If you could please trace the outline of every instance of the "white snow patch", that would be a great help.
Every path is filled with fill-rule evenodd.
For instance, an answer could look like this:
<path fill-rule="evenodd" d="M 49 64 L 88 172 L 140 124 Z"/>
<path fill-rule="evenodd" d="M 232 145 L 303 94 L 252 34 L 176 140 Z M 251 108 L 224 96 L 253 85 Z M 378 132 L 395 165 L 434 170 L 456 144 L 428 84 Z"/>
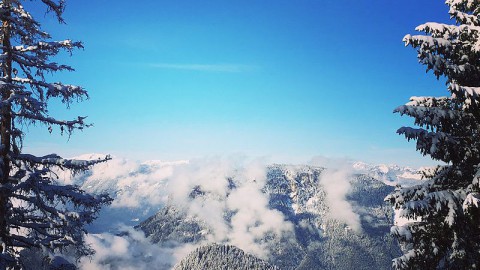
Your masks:
<path fill-rule="evenodd" d="M 381 181 L 386 184 L 392 186 L 400 185 L 405 186 L 410 186 L 418 184 L 422 182 L 422 172 L 427 172 L 433 168 L 429 167 L 422 167 L 418 169 L 413 168 L 409 167 L 401 167 L 397 165 L 385 165 L 387 164 L 374 165 L 362 162 L 355 162 L 352 166 L 354 170 L 358 173 L 362 173 Z"/>

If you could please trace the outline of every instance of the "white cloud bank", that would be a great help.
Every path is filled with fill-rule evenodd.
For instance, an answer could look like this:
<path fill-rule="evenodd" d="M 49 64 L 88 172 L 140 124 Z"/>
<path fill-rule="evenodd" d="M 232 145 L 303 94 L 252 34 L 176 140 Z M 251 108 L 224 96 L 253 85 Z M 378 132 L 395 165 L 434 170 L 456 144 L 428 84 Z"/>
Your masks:
<path fill-rule="evenodd" d="M 130 270 L 171 269 L 173 265 L 194 250 L 195 246 L 191 245 L 185 245 L 173 248 L 163 247 L 153 244 L 144 236 L 143 232 L 137 231 L 130 227 L 122 227 L 126 235 L 120 236 L 108 233 L 96 234 L 87 234 L 86 242 L 97 252 L 91 257 L 85 257 L 80 260 L 80 270 Z"/>
<path fill-rule="evenodd" d="M 64 176 L 66 182 L 74 182 L 83 184 L 83 188 L 89 191 L 110 191 L 115 197 L 113 204 L 103 212 L 100 220 L 104 219 L 105 224 L 125 223 L 134 217 L 143 220 L 167 203 L 171 203 L 204 221 L 211 232 L 205 242 L 216 242 L 234 245 L 261 258 L 269 256 L 266 241 L 257 241 L 269 233 L 280 235 L 293 232 L 293 226 L 280 211 L 270 209 L 268 195 L 260 191 L 265 186 L 268 160 L 262 159 L 252 159 L 240 156 L 230 157 L 212 157 L 188 161 L 170 162 L 152 161 L 144 163 L 117 158 L 94 167 L 88 175 L 74 179 Z M 87 240 L 98 253 L 92 258 L 82 260 L 83 269 L 168 269 L 199 245 L 181 244 L 176 246 L 162 247 L 150 243 L 141 232 L 123 228 L 128 231 L 128 236 L 118 236 L 108 233 L 90 234 Z M 320 184 L 325 188 L 327 195 L 326 199 L 331 211 L 331 217 L 344 222 L 357 232 L 361 230 L 359 218 L 346 198 L 350 188 L 349 178 L 352 172 L 351 165 L 348 161 L 327 159 L 317 157 L 310 164 L 329 168 L 321 174 Z M 197 188 L 206 195 L 193 198 L 190 195 L 193 188 Z M 231 219 L 225 219 L 225 212 L 231 213 Z M 234 181 L 228 181 L 229 176 Z M 117 215 L 112 214 L 115 209 Z M 232 190 L 231 185 L 236 185 Z"/>
<path fill-rule="evenodd" d="M 89 234 L 87 240 L 97 252 L 94 258 L 82 260 L 82 269 L 168 269 L 195 248 L 206 243 L 214 242 L 234 245 L 261 258 L 268 257 L 267 241 L 258 241 L 268 234 L 272 233 L 280 236 L 284 233 L 293 232 L 293 225 L 287 221 L 281 212 L 270 208 L 268 195 L 260 191 L 266 182 L 267 161 L 263 159 L 251 159 L 241 156 L 231 156 L 229 157 L 212 157 L 188 161 L 170 162 L 153 161 L 142 163 L 119 158 L 94 166 L 88 174 L 73 179 L 66 175 L 60 176 L 65 182 L 81 184 L 83 188 L 90 192 L 110 192 L 115 199 L 112 205 L 103 210 L 94 230 L 95 234 Z M 99 229 L 104 227 L 108 231 L 118 231 L 117 226 L 122 223 L 133 225 L 153 214 L 166 203 L 170 203 L 205 222 L 211 233 L 207 237 L 206 241 L 195 246 L 181 244 L 167 248 L 149 243 L 142 233 L 129 230 L 128 236 L 117 236 L 110 233 L 104 233 Z M 193 198 L 189 195 L 195 187 L 206 195 Z M 77 157 L 83 159 L 96 158 L 98 155 Z M 143 254 L 158 254 L 156 259 Z M 231 213 L 231 219 L 225 219 L 225 213 Z M 156 210 L 150 212 L 144 209 Z M 135 218 L 135 222 L 128 222 Z"/>
<path fill-rule="evenodd" d="M 358 214 L 354 212 L 351 203 L 347 201 L 346 197 L 350 191 L 351 187 L 350 180 L 354 171 L 353 170 L 351 161 L 344 159 L 333 159 L 319 156 L 314 158 L 310 163 L 313 165 L 327 168 L 321 175 L 319 184 L 325 188 L 327 203 L 330 209 L 329 215 L 333 218 L 345 223 L 356 232 L 361 232 L 362 228 L 360 218 Z"/>
<path fill-rule="evenodd" d="M 268 207 L 268 195 L 260 191 L 266 182 L 266 161 L 261 159 L 249 159 L 237 156 L 226 158 L 216 157 L 191 161 L 189 165 L 176 167 L 172 175 L 167 188 L 172 197 L 174 204 L 186 209 L 190 215 L 195 216 L 206 222 L 212 233 L 207 241 L 231 244 L 264 259 L 268 256 L 264 240 L 262 245 L 259 240 L 268 233 L 280 234 L 293 231 L 293 225 L 287 221 L 281 212 Z M 196 187 L 207 195 L 194 198 L 189 198 L 190 191 Z M 226 212 L 233 213 L 230 221 L 225 220 L 224 216 Z M 229 188 L 229 185 L 235 185 L 234 189 Z M 230 183 L 226 178 L 231 178 Z"/>

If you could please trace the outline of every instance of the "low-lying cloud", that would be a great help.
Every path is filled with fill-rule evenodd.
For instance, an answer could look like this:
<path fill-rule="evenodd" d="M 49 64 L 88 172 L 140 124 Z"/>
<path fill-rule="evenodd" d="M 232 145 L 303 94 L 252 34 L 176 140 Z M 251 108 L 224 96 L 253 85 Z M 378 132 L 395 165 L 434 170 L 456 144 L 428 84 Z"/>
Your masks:
<path fill-rule="evenodd" d="M 91 257 L 82 258 L 80 265 L 80 270 L 130 270 L 171 269 L 175 264 L 178 261 L 189 253 L 194 250 L 195 246 L 186 244 L 181 246 L 172 248 L 159 246 L 150 242 L 141 231 L 134 230 L 132 227 L 122 227 L 124 234 L 120 236 L 109 233 L 93 234 L 88 234 L 85 242 L 97 252 Z"/>
<path fill-rule="evenodd" d="M 320 185 L 324 187 L 326 192 L 326 197 L 327 203 L 330 209 L 329 215 L 333 218 L 345 223 L 353 229 L 354 231 L 359 232 L 362 230 L 360 218 L 358 214 L 354 212 L 353 207 L 346 197 L 350 191 L 351 187 L 350 180 L 354 172 L 350 161 L 346 159 L 334 159 L 323 157 L 315 157 L 310 163 L 313 165 L 327 168 L 320 176 Z"/>
<path fill-rule="evenodd" d="M 208 241 L 232 244 L 259 257 L 266 258 L 268 254 L 264 245 L 258 241 L 268 233 L 273 233 L 280 235 L 285 232 L 290 232 L 293 228 L 292 224 L 288 222 L 280 211 L 270 209 L 268 205 L 268 194 L 261 191 L 266 182 L 267 165 L 264 159 L 250 159 L 242 157 L 233 157 L 227 158 L 213 157 L 205 159 L 191 161 L 189 165 L 176 167 L 172 175 L 167 188 L 172 195 L 171 200 L 177 205 L 187 210 L 190 215 L 195 216 L 204 221 L 211 230 Z M 190 194 L 193 188 L 197 188 L 206 195 L 192 198 Z M 233 213 L 230 220 L 225 220 L 224 213 Z"/>
<path fill-rule="evenodd" d="M 90 234 L 87 240 L 98 253 L 90 260 L 82 260 L 83 269 L 116 269 L 117 265 L 122 265 L 121 269 L 128 269 L 136 265 L 136 269 L 152 269 L 151 265 L 158 265 L 153 269 L 168 269 L 190 251 L 203 244 L 214 242 L 234 245 L 261 258 L 268 257 L 267 241 L 258 241 L 268 234 L 275 234 L 279 236 L 284 233 L 293 231 L 293 225 L 287 221 L 281 212 L 270 208 L 268 204 L 268 195 L 261 191 L 266 182 L 267 161 L 263 159 L 250 159 L 243 156 L 231 156 L 229 157 L 210 157 L 188 161 L 170 162 L 152 161 L 144 163 L 117 158 L 93 167 L 89 173 L 73 178 L 66 175 L 60 175 L 64 182 L 79 184 L 89 192 L 109 192 L 114 199 L 112 205 L 103 209 L 99 218 L 90 229 L 96 234 Z M 116 232 L 124 230 L 121 224 L 133 225 L 153 214 L 166 204 L 170 204 L 203 221 L 210 232 L 205 241 L 196 245 L 178 243 L 167 247 L 162 247 L 149 243 L 142 233 L 130 230 L 128 235 L 119 236 L 108 232 L 102 232 L 101 227 L 105 231 Z M 160 259 L 145 257 L 134 250 L 140 250 L 142 254 L 157 253 Z M 191 197 L 192 189 L 197 189 L 204 195 L 195 197 Z M 79 157 L 84 159 L 97 158 L 97 155 Z M 230 213 L 230 219 L 225 219 L 225 213 Z"/>
<path fill-rule="evenodd" d="M 268 159 L 253 159 L 242 156 L 212 157 L 187 161 L 169 162 L 153 161 L 142 163 L 119 158 L 95 166 L 88 174 L 74 178 L 63 176 L 65 182 L 81 184 L 84 189 L 90 192 L 109 191 L 115 199 L 112 205 L 103 210 L 93 234 L 88 235 L 87 241 L 97 252 L 93 258 L 82 260 L 82 269 L 168 269 L 198 246 L 214 242 L 234 245 L 261 258 L 268 258 L 267 235 L 293 235 L 293 224 L 286 219 L 282 212 L 269 208 L 269 195 L 261 191 L 266 182 Z M 192 216 L 204 221 L 210 232 L 205 240 L 196 244 L 170 243 L 170 247 L 150 243 L 143 233 L 133 230 L 132 226 L 152 215 L 166 204 L 171 204 Z M 361 231 L 359 218 L 346 198 L 350 188 L 349 178 L 352 173 L 351 164 L 347 161 L 316 158 L 310 164 L 328 168 L 321 175 L 320 183 L 325 189 L 331 217 L 347 224 L 355 231 Z M 130 227 L 122 227 L 121 231 L 128 231 L 122 237 L 105 231 L 118 231 L 117 224 L 126 224 Z M 194 189 L 198 191 L 201 196 L 191 196 Z M 225 213 L 230 213 L 230 217 L 225 219 Z"/>

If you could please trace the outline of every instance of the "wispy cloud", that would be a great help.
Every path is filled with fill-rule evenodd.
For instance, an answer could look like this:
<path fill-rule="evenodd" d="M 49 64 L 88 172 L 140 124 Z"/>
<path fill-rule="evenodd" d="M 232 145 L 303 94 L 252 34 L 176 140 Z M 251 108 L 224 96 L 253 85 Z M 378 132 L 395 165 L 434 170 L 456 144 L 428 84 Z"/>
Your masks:
<path fill-rule="evenodd" d="M 255 66 L 238 64 L 189 64 L 167 63 L 155 63 L 149 65 L 154 68 L 170 69 L 185 70 L 193 71 L 214 72 L 241 72 L 250 71 L 256 68 Z"/>
<path fill-rule="evenodd" d="M 100 228 L 107 228 L 111 231 L 117 231 L 119 223 L 135 224 L 132 219 L 144 220 L 151 215 L 150 210 L 159 208 L 168 203 L 184 211 L 190 217 L 197 217 L 212 232 L 206 236 L 206 241 L 234 245 L 261 258 L 267 258 L 271 249 L 267 248 L 272 243 L 267 236 L 275 235 L 280 237 L 292 235 L 294 229 L 292 224 L 284 217 L 283 213 L 269 207 L 269 195 L 261 190 L 267 182 L 267 160 L 262 158 L 250 158 L 240 155 L 200 158 L 187 161 L 169 162 L 153 161 L 140 163 L 119 158 L 115 158 L 107 163 L 98 164 L 83 178 L 70 179 L 66 176 L 65 182 L 80 184 L 89 192 L 113 192 L 114 201 L 112 205 L 102 210 L 102 215 L 89 230 L 98 233 L 104 232 Z M 116 269 L 117 263 L 123 263 L 126 270 L 144 257 L 133 254 L 130 258 L 126 256 L 131 250 L 145 250 L 145 254 L 158 254 L 159 250 L 154 248 L 152 252 L 146 252 L 151 248 L 139 234 L 134 240 L 109 234 L 104 234 L 89 238 L 91 246 L 99 250 L 92 264 L 111 264 L 110 268 L 96 268 L 88 264 L 82 269 Z M 183 250 L 189 246 L 181 244 L 177 246 L 161 247 L 168 253 L 185 255 Z M 207 195 L 191 198 L 193 188 L 198 188 Z M 182 257 L 176 257 L 170 260 L 162 259 L 164 263 L 175 265 Z M 144 267 L 140 267 L 136 269 L 151 269 L 158 260 L 154 260 Z M 91 159 L 97 156 L 85 155 L 77 159 Z M 225 219 L 225 213 L 231 213 L 230 219 Z M 234 182 L 236 188 L 232 189 L 230 180 Z M 124 258 L 124 261 L 115 258 Z M 99 179 L 109 179 L 104 181 Z"/>
<path fill-rule="evenodd" d="M 351 227 L 355 232 L 362 232 L 360 217 L 356 212 L 355 214 L 352 204 L 347 200 L 347 196 L 351 189 L 350 178 L 353 173 L 353 169 L 348 159 L 334 159 L 321 156 L 316 156 L 310 162 L 310 164 L 326 168 L 325 172 L 322 172 L 319 184 L 326 190 L 326 201 L 331 210 L 329 214 L 331 217 L 345 223 Z"/>

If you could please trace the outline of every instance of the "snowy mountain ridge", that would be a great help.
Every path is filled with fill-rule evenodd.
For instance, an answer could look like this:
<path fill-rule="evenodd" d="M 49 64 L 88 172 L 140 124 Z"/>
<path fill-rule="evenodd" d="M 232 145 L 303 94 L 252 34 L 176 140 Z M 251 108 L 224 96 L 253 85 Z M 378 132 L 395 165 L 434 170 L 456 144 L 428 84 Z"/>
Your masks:
<path fill-rule="evenodd" d="M 87 173 L 73 177 L 59 173 L 61 180 L 79 185 L 89 193 L 108 192 L 114 199 L 113 205 L 102 209 L 99 218 L 88 230 L 92 233 L 91 244 L 103 250 L 110 250 L 119 241 L 132 248 L 136 246 L 118 232 L 121 224 L 143 230 L 147 238 L 137 237 L 135 241 L 147 249 L 163 252 L 166 264 L 173 266 L 196 248 L 213 243 L 231 245 L 283 269 L 306 269 L 321 262 L 328 269 L 351 269 L 352 265 L 360 265 L 360 257 L 370 256 L 378 267 L 388 265 L 393 254 L 397 254 L 397 249 L 388 235 L 393 213 L 383 202 L 384 197 L 393 190 L 393 183 L 420 181 L 414 169 L 396 166 L 372 165 L 360 162 L 343 164 L 337 167 L 303 165 L 267 164 L 261 160 L 230 158 L 213 158 L 167 162 L 157 160 L 141 162 L 114 157 L 109 161 L 96 165 Z M 76 157 L 83 160 L 103 158 L 98 153 Z M 341 254 L 346 252 L 350 258 L 342 264 L 335 263 Z M 351 249 L 349 243 L 360 246 L 360 250 Z M 103 265 L 105 261 L 100 258 L 93 263 Z M 135 261 L 144 260 L 136 255 L 130 258 Z M 198 253 L 189 258 L 195 260 Z"/>
<path fill-rule="evenodd" d="M 279 165 L 272 165 L 267 168 L 267 177 L 259 186 L 254 182 L 233 178 L 224 178 L 226 192 L 222 195 L 201 185 L 191 191 L 186 203 L 177 206 L 173 201 L 138 226 L 152 242 L 162 246 L 174 246 L 180 249 L 184 246 L 205 247 L 215 243 L 222 245 L 232 245 L 281 269 L 356 269 L 386 269 L 390 264 L 391 259 L 400 251 L 389 234 L 392 210 L 384 204 L 383 198 L 394 189 L 368 176 L 358 174 L 347 176 L 342 173 L 330 172 L 322 167 Z M 186 269 L 205 269 L 198 265 L 217 265 L 222 263 L 217 252 L 212 253 L 196 250 L 184 259 Z M 236 256 L 239 260 L 243 260 L 242 256 Z"/>
<path fill-rule="evenodd" d="M 313 167 L 306 165 L 292 165 L 278 164 L 270 165 L 253 161 L 238 161 L 234 158 L 213 158 L 202 160 L 189 160 L 169 161 L 153 160 L 141 162 L 113 156 L 111 161 L 98 164 L 86 173 L 72 178 L 70 174 L 59 172 L 60 179 L 69 184 L 73 183 L 78 185 L 88 192 L 94 193 L 107 192 L 115 199 L 112 205 L 102 211 L 99 219 L 90 229 L 95 232 L 100 231 L 101 227 L 110 224 L 111 228 L 115 226 L 110 220 L 132 226 L 152 215 L 167 203 L 172 194 L 177 194 L 197 185 L 196 181 L 214 184 L 213 179 L 222 179 L 226 177 L 244 174 L 243 178 L 261 179 L 265 177 L 267 167 L 279 169 L 285 177 L 292 179 L 300 172 L 306 174 L 311 173 Z M 374 165 L 361 162 L 347 163 L 343 170 L 350 170 L 335 178 L 342 178 L 349 174 L 365 174 L 390 186 L 398 184 L 405 185 L 414 185 L 421 181 L 420 171 L 413 168 L 394 165 Z M 93 153 L 75 157 L 75 159 L 82 160 L 102 159 L 106 155 Z M 212 186 L 213 189 L 222 190 L 222 186 Z M 294 209 L 298 210 L 299 204 L 294 203 Z M 305 186 L 309 183 L 297 183 L 301 186 Z M 292 192 L 296 191 L 295 184 L 292 188 Z M 328 167 L 326 171 L 331 171 Z"/>
<path fill-rule="evenodd" d="M 160 160 L 134 161 L 117 157 L 112 157 L 112 160 L 106 163 L 97 165 L 92 168 L 87 180 L 91 178 L 102 178 L 110 182 L 112 190 L 121 190 L 125 188 L 124 183 L 115 181 L 115 179 L 122 178 L 133 175 L 142 174 L 152 174 L 154 177 L 161 169 L 168 174 L 167 172 L 175 167 L 182 166 L 188 166 L 191 160 L 166 161 Z M 350 163 L 354 172 L 368 175 L 383 182 L 388 185 L 393 186 L 397 184 L 408 185 L 416 184 L 416 181 L 422 181 L 422 172 L 427 171 L 432 169 L 432 167 L 420 167 L 418 169 L 406 166 L 402 167 L 394 164 L 372 164 L 359 161 Z M 74 157 L 73 159 L 83 160 L 103 159 L 106 155 L 102 154 L 92 153 Z M 309 165 L 300 165 L 276 164 L 292 170 L 309 170 Z M 289 174 L 288 169 L 285 172 L 288 177 Z M 79 182 L 83 185 L 84 179 Z"/>
<path fill-rule="evenodd" d="M 427 171 L 431 169 L 431 167 L 421 167 L 417 169 L 410 167 L 403 167 L 396 165 L 392 164 L 388 165 L 386 164 L 382 164 L 374 165 L 358 161 L 352 164 L 352 168 L 359 173 L 363 173 L 383 182 L 387 185 L 394 186 L 398 184 L 402 185 L 409 186 L 417 184 L 422 180 L 423 172 Z"/>

